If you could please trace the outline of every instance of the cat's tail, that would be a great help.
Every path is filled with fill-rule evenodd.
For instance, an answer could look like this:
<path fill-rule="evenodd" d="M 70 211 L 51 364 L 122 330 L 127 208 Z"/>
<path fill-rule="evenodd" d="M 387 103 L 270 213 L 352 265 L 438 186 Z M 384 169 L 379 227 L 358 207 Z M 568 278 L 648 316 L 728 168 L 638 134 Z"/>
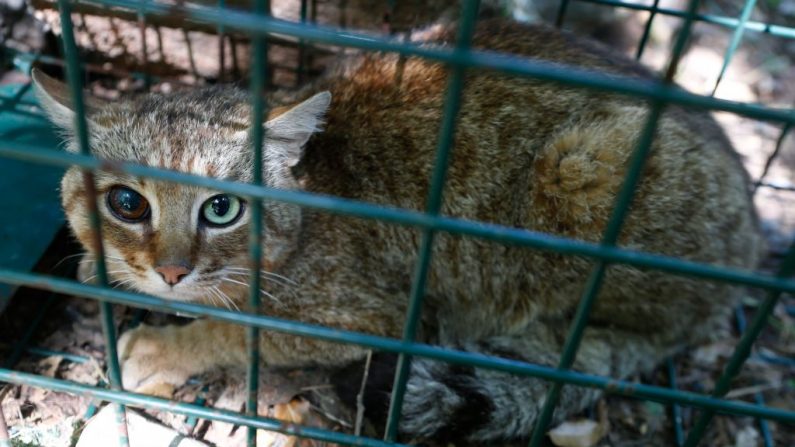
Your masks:
<path fill-rule="evenodd" d="M 413 358 L 400 423 L 401 439 L 408 442 L 431 440 L 437 443 L 478 443 L 528 438 L 544 403 L 549 384 L 543 380 L 473 367 L 449 364 L 422 358 Z M 623 378 L 637 371 L 650 368 L 660 361 L 665 352 L 640 336 L 588 327 L 573 369 L 586 373 Z M 559 331 L 538 328 L 520 336 L 501 336 L 451 347 L 461 350 L 548 366 L 557 365 L 562 340 Z M 378 426 L 382 426 L 387 414 L 396 356 L 382 353 L 373 357 L 363 398 L 365 413 Z M 600 396 L 600 390 L 567 385 L 563 389 L 554 417 L 556 423 L 588 407 Z M 357 364 L 336 375 L 334 381 L 341 398 L 354 407 L 361 385 L 363 364 Z"/>

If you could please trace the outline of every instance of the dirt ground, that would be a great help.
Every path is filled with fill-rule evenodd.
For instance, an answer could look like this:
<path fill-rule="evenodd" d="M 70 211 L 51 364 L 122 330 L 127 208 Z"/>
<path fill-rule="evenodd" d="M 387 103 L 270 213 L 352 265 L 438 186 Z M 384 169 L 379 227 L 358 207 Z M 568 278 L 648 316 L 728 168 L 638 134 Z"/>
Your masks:
<path fill-rule="evenodd" d="M 0 318 L 0 363 L 13 361 L 15 369 L 92 385 L 106 385 L 104 346 L 97 304 L 90 300 L 23 289 Z M 724 113 L 716 113 L 755 182 L 760 182 L 754 198 L 770 247 L 769 256 L 761 269 L 772 273 L 795 233 L 795 131 L 781 139 L 782 126 Z M 714 95 L 721 99 L 762 104 L 769 107 L 792 108 L 795 104 L 795 40 L 747 30 Z M 83 425 L 101 403 L 82 397 L 23 386 L 1 385 L 0 398 L 14 446 L 73 446 Z M 795 298 L 785 295 L 777 307 L 740 376 L 735 380 L 729 397 L 749 402 L 765 402 L 768 406 L 795 411 Z M 350 432 L 356 424 L 354 415 L 330 397 L 328 381 L 322 371 L 291 371 L 264 375 L 259 407 L 272 416 L 289 416 L 292 421 Z M 581 417 L 595 421 L 606 434 L 594 446 L 654 446 L 677 445 L 671 407 L 652 402 L 609 396 Z M 691 349 L 649 374 L 629 378 L 640 383 L 670 386 L 670 365 L 680 389 L 704 393 L 711 391 L 739 337 L 737 333 L 731 338 Z M 731 36 L 731 30 L 699 22 L 675 79 L 689 90 L 701 94 L 712 94 Z M 750 418 L 718 416 L 702 445 L 747 447 L 761 445 L 767 435 L 775 446 L 795 446 L 795 427 L 771 422 L 765 426 Z M 227 372 L 198 377 L 178 391 L 179 400 L 240 411 L 244 401 L 241 373 Z M 182 433 L 221 446 L 243 445 L 244 430 L 230 425 L 154 412 L 153 416 Z M 642 62 L 656 69 L 664 68 L 680 19 L 657 15 Z M 64 276 L 73 276 L 78 248 L 64 231 L 39 266 L 37 271 Z M 750 20 L 795 27 L 795 0 L 760 0 Z M 89 86 L 95 93 L 109 97 L 146 88 L 140 76 L 111 76 L 107 73 L 90 78 Z M 635 46 L 627 43 L 638 41 L 648 14 L 623 12 L 612 17 L 622 50 L 634 56 Z M 150 324 L 180 323 L 179 318 L 115 307 L 117 328 L 124 329 L 142 320 Z M 741 1 L 707 0 L 702 12 L 737 17 Z M 213 82 L 192 75 L 155 82 L 150 88 L 163 91 L 197 83 Z M 765 294 L 750 290 L 738 317 L 749 321 Z M 42 319 L 18 359 L 12 358 L 17 343 L 36 318 Z M 699 412 L 682 406 L 680 418 L 686 431 Z M 273 437 L 265 440 L 266 445 L 290 445 L 295 439 Z M 662 1 L 659 6 L 682 9 L 683 0 Z M 24 79 L 17 73 L 5 73 L 2 83 Z M 287 60 L 296 56 L 287 50 L 275 56 Z M 295 78 L 276 78 L 274 82 L 294 83 Z"/>

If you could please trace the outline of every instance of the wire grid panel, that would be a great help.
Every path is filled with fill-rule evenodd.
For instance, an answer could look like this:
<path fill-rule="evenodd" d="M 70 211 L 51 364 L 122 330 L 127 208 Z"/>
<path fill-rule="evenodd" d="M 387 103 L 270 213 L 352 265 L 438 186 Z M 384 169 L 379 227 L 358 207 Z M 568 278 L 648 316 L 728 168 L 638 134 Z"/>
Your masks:
<path fill-rule="evenodd" d="M 57 153 L 43 148 L 0 142 L 0 155 L 55 165 L 76 165 L 85 169 L 86 184 L 93 185 L 93 170 L 114 170 L 139 176 L 209 187 L 247 197 L 252 201 L 279 200 L 321 210 L 421 228 L 424 232 L 403 340 L 396 340 L 282 320 L 247 312 L 237 312 L 195 304 L 174 302 L 109 288 L 103 258 L 98 261 L 99 287 L 39 275 L 0 269 L 0 281 L 90 297 L 101 301 L 103 326 L 107 340 L 111 390 L 0 369 L 0 380 L 93 396 L 121 404 L 157 408 L 193 416 L 250 426 L 249 444 L 255 444 L 254 429 L 267 429 L 325 441 L 355 445 L 385 445 L 389 442 L 304 427 L 287 426 L 273 419 L 256 417 L 256 399 L 249 399 L 245 415 L 144 396 L 122 390 L 115 347 L 117 338 L 110 317 L 110 304 L 115 303 L 168 312 L 183 312 L 251 326 L 250 340 L 256 340 L 259 328 L 343 343 L 352 343 L 401 354 L 385 440 L 394 442 L 410 356 L 420 356 L 540 378 L 554 383 L 545 412 L 551 414 L 555 404 L 555 389 L 568 385 L 598 388 L 614 394 L 698 407 L 705 411 L 685 442 L 690 446 L 698 443 L 713 413 L 747 415 L 795 424 L 795 412 L 722 399 L 732 378 L 748 356 L 749 350 L 782 292 L 795 293 L 795 281 L 788 279 L 795 267 L 795 247 L 791 247 L 779 274 L 772 277 L 617 248 L 614 244 L 650 144 L 660 112 L 669 103 L 733 112 L 755 118 L 778 121 L 789 127 L 795 122 L 795 111 L 761 107 L 690 94 L 669 84 L 693 20 L 716 23 L 739 30 L 756 28 L 745 15 L 732 22 L 695 14 L 698 2 L 692 1 L 687 12 L 651 8 L 652 12 L 684 17 L 687 23 L 674 50 L 666 77 L 658 82 L 618 79 L 570 67 L 560 67 L 536 61 L 507 58 L 468 48 L 479 2 L 467 0 L 455 49 L 430 48 L 333 29 L 276 20 L 268 15 L 268 1 L 257 1 L 254 14 L 209 7 L 168 5 L 128 0 L 93 0 L 95 4 L 132 9 L 145 16 L 175 14 L 189 19 L 251 34 L 255 38 L 252 83 L 253 116 L 262 116 L 265 108 L 260 90 L 266 75 L 264 46 L 258 43 L 269 33 L 287 34 L 308 41 L 355 47 L 374 51 L 385 50 L 445 62 L 452 67 L 431 187 L 425 214 L 341 199 L 263 187 L 256 177 L 252 184 L 241 184 L 123 163 L 109 164 L 91 157 L 81 93 L 79 60 L 71 29 L 70 2 L 60 0 L 68 76 L 76 112 L 80 154 Z M 528 231 L 442 217 L 438 213 L 462 86 L 460 73 L 473 67 L 641 97 L 653 106 L 602 244 L 592 244 Z M 606 265 L 617 262 L 663 270 L 668 272 L 764 288 L 770 293 L 746 332 L 712 397 L 574 372 L 569 369 Z M 558 369 L 504 359 L 483 356 L 416 343 L 414 337 L 435 232 L 461 234 L 521 246 L 592 258 L 598 261 L 573 324 Z M 249 378 L 251 396 L 256 396 L 257 356 L 255 343 L 251 343 Z M 102 246 L 96 203 L 89 203 L 97 248 Z M 260 228 L 252 229 L 252 259 L 257 262 Z M 262 160 L 261 134 L 253 134 L 255 160 Z M 256 308 L 258 283 L 252 276 L 251 305 Z M 628 7 L 626 2 L 579 0 Z M 543 434 L 545 421 L 542 417 L 534 433 Z M 123 429 L 123 406 L 119 406 L 119 422 Z M 569 2 L 561 3 L 561 20 Z M 779 35 L 787 36 L 791 29 L 779 29 Z M 542 437 L 537 434 L 531 443 L 537 445 Z M 121 443 L 127 443 L 122 430 Z"/>

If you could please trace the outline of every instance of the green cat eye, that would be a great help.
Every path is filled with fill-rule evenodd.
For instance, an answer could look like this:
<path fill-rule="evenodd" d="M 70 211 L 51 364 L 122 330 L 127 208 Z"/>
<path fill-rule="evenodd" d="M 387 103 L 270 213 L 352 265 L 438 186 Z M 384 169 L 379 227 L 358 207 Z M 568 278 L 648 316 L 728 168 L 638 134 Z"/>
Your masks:
<path fill-rule="evenodd" d="M 149 217 L 150 209 L 148 202 L 142 195 L 130 188 L 118 185 L 113 187 L 108 191 L 107 198 L 107 206 L 115 217 L 125 222 L 132 223 L 142 222 Z"/>
<path fill-rule="evenodd" d="M 201 218 L 208 224 L 212 226 L 227 226 L 232 224 L 237 221 L 242 214 L 243 208 L 243 201 L 237 197 L 225 194 L 221 194 L 212 197 L 205 201 L 201 209 Z"/>

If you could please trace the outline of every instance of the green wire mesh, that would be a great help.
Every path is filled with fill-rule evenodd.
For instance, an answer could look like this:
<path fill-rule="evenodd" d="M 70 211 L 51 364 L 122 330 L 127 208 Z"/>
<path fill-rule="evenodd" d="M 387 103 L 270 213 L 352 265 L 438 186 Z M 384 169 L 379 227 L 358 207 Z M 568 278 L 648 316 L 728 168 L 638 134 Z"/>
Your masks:
<path fill-rule="evenodd" d="M 794 425 L 795 412 L 765 406 L 759 395 L 754 404 L 723 399 L 782 293 L 795 293 L 795 280 L 789 279 L 795 268 L 795 245 L 790 248 L 777 276 L 769 276 L 618 248 L 614 245 L 636 186 L 662 110 L 669 104 L 732 112 L 753 118 L 783 123 L 782 133 L 772 158 L 778 154 L 782 140 L 795 121 L 795 109 L 776 109 L 691 94 L 671 84 L 692 23 L 701 22 L 735 30 L 716 83 L 716 89 L 746 30 L 795 39 L 795 29 L 748 20 L 755 1 L 746 0 L 739 19 L 697 13 L 698 0 L 691 1 L 686 12 L 658 7 L 658 0 L 650 6 L 611 0 L 571 0 L 650 12 L 636 55 L 641 56 L 656 14 L 685 18 L 663 79 L 657 82 L 617 78 L 576 68 L 501 56 L 469 49 L 479 4 L 478 0 L 464 2 L 457 43 L 452 49 L 426 47 L 307 24 L 307 0 L 301 3 L 301 24 L 271 18 L 269 0 L 256 0 L 253 14 L 225 9 L 223 0 L 216 7 L 166 5 L 146 0 L 92 0 L 87 3 L 136 11 L 142 28 L 148 16 L 178 15 L 186 20 L 212 24 L 219 30 L 219 45 L 223 46 L 224 31 L 248 32 L 253 38 L 251 83 L 253 124 L 260 123 L 266 112 L 261 90 L 268 79 L 266 39 L 271 32 L 299 38 L 299 80 L 305 71 L 304 46 L 310 42 L 355 47 L 371 51 L 391 51 L 447 63 L 451 70 L 426 211 L 422 213 L 295 191 L 275 190 L 261 185 L 262 126 L 253 125 L 254 176 L 251 184 L 242 184 L 125 163 L 107 163 L 90 156 L 80 81 L 81 73 L 68 0 L 59 0 L 67 73 L 75 107 L 79 154 L 57 152 L 44 148 L 0 141 L 0 156 L 60 166 L 76 165 L 84 169 L 87 188 L 93 189 L 93 171 L 112 170 L 143 177 L 207 187 L 247 197 L 255 204 L 265 200 L 283 201 L 328 212 L 416 227 L 423 231 L 402 340 L 397 340 L 256 315 L 259 298 L 259 276 L 251 275 L 249 312 L 238 312 L 190 303 L 170 301 L 107 287 L 107 275 L 102 255 L 97 259 L 98 286 L 0 268 L 0 282 L 99 299 L 108 355 L 110 390 L 11 370 L 7 363 L 0 371 L 0 380 L 84 395 L 116 403 L 121 445 L 127 444 L 123 405 L 151 408 L 248 426 L 247 444 L 255 445 L 257 428 L 341 444 L 374 446 L 395 445 L 403 397 L 412 355 L 549 380 L 552 384 L 543 411 L 532 434 L 531 445 L 540 445 L 563 385 L 598 388 L 612 394 L 671 404 L 677 445 L 697 446 L 714 414 L 745 415 Z M 483 69 L 638 97 L 650 104 L 645 126 L 601 244 L 593 244 L 530 231 L 439 216 L 447 166 L 463 87 L 463 74 L 470 69 Z M 585 288 L 557 368 L 457 351 L 415 342 L 415 335 L 434 238 L 437 232 L 463 235 L 535 249 L 591 258 L 597 261 Z M 750 323 L 741 323 L 742 338 L 711 396 L 678 390 L 673 363 L 669 362 L 670 387 L 651 386 L 570 371 L 591 307 L 597 298 L 605 269 L 614 262 L 765 289 L 769 294 Z M 300 427 L 257 416 L 258 344 L 259 330 L 270 330 L 342 343 L 350 343 L 400 354 L 384 441 L 308 427 Z M 112 315 L 113 303 L 166 312 L 198 315 L 249 326 L 249 394 L 244 414 L 169 401 L 122 390 Z M 259 270 L 261 221 L 255 214 L 250 236 L 251 269 Z M 703 410 L 686 438 L 681 425 L 681 405 Z M 96 201 L 88 200 L 96 247 L 102 253 Z M 557 22 L 563 24 L 570 0 L 562 0 Z M 767 443 L 770 431 L 762 429 Z"/>

